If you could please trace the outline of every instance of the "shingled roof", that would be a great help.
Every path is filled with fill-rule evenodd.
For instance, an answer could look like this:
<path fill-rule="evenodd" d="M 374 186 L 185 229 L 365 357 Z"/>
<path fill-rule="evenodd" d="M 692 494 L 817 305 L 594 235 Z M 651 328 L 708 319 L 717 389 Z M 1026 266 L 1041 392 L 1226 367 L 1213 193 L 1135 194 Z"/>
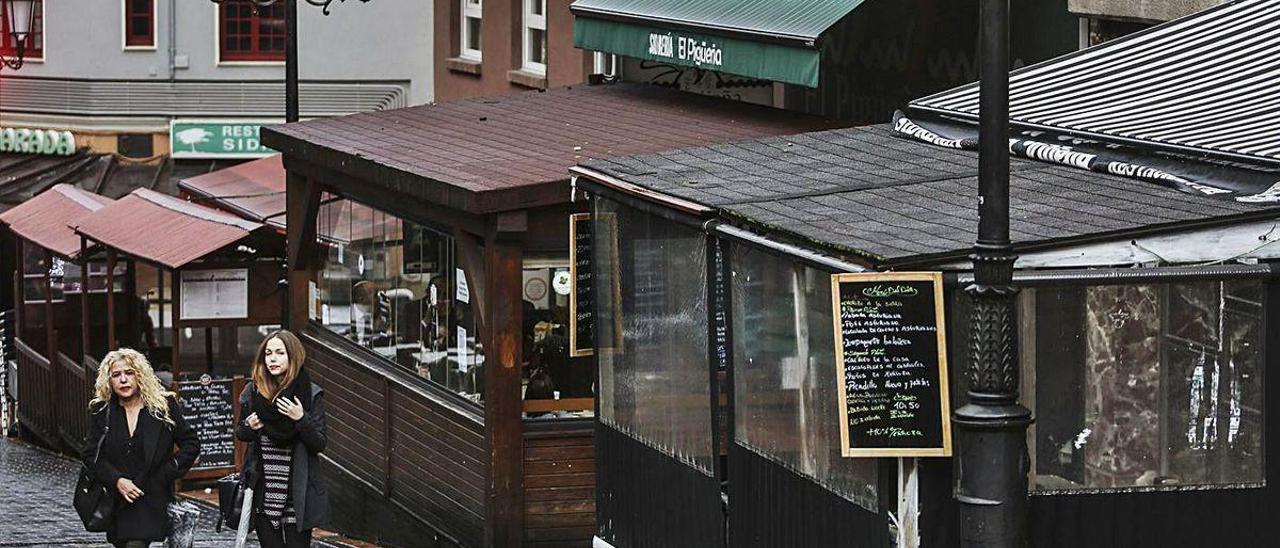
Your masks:
<path fill-rule="evenodd" d="M 805 241 L 838 254 L 856 256 L 883 266 L 961 258 L 971 250 L 977 229 L 977 153 L 933 146 L 892 136 L 887 124 L 771 138 L 644 155 L 584 162 L 586 168 L 641 187 L 717 209 L 723 215 L 744 224 Z M 1011 235 L 1017 248 L 1027 249 L 1090 241 L 1277 215 L 1280 205 L 1243 203 L 1191 194 L 1146 182 L 1018 159 L 1011 160 Z"/>
<path fill-rule="evenodd" d="M 568 202 L 568 168 L 593 158 L 650 153 L 670 149 L 831 128 L 839 125 L 813 116 L 639 84 L 579 86 L 336 117 L 263 128 L 262 138 L 265 145 L 283 153 L 288 162 L 299 161 L 467 212 L 486 213 Z M 336 177 L 326 183 L 341 185 L 344 179 Z"/>

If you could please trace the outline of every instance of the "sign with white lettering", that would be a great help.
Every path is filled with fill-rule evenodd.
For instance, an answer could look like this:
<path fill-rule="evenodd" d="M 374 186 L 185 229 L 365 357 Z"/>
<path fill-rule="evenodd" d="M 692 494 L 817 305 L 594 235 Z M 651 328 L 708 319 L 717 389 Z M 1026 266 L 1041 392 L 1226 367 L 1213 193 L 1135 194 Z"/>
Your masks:
<path fill-rule="evenodd" d="M 946 362 L 945 327 L 941 272 L 893 273 L 837 274 L 832 276 L 833 317 L 835 340 L 836 372 L 838 376 L 841 447 L 843 457 L 934 457 L 951 455 L 950 415 Z"/>
<path fill-rule="evenodd" d="M 76 150 L 76 142 L 73 134 L 69 131 L 61 130 L 4 127 L 0 127 L 0 152 L 9 153 L 65 156 L 73 154 Z"/>
<path fill-rule="evenodd" d="M 216 158 L 237 159 L 258 158 L 275 154 L 275 151 L 262 145 L 259 136 L 261 126 L 279 122 L 274 120 L 204 120 L 176 119 L 170 123 L 170 150 L 174 159 L 204 159 Z"/>

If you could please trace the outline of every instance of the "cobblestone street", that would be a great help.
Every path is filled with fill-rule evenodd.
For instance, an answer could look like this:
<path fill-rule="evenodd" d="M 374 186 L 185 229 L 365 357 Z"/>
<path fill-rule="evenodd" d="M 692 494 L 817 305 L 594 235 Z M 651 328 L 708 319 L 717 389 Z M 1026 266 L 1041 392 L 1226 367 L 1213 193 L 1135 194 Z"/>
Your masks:
<path fill-rule="evenodd" d="M 78 463 L 12 439 L 0 437 L 0 547 L 79 547 L 110 548 L 103 533 L 89 533 L 84 531 L 71 505 L 72 493 L 78 472 Z M 216 512 L 204 505 L 197 533 L 197 546 L 204 548 L 233 546 L 234 531 L 223 530 L 220 534 L 214 531 Z M 250 546 L 258 546 L 251 536 Z M 317 541 L 316 546 L 324 546 Z"/>

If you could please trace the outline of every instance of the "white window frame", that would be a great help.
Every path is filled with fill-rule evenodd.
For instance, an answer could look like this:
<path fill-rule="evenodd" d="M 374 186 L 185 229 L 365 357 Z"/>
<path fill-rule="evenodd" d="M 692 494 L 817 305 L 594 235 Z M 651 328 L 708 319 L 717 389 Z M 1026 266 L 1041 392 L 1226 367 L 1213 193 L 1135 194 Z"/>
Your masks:
<path fill-rule="evenodd" d="M 469 48 L 470 39 L 468 19 L 476 19 L 481 21 L 481 25 L 483 25 L 482 13 L 482 0 L 460 0 L 461 23 L 459 35 L 460 40 L 459 45 L 459 57 L 470 60 L 477 61 L 482 60 L 482 50 Z M 483 47 L 482 41 L 480 46 Z"/>
<path fill-rule="evenodd" d="M 547 0 L 523 0 L 522 29 L 522 70 L 529 72 L 545 75 L 547 68 L 545 54 L 542 62 L 531 61 L 532 54 L 536 46 L 531 39 L 531 30 L 542 30 L 544 43 L 539 46 L 545 49 L 547 45 L 545 42 L 548 38 L 546 19 Z M 541 14 L 535 13 L 533 7 L 541 5 Z"/>

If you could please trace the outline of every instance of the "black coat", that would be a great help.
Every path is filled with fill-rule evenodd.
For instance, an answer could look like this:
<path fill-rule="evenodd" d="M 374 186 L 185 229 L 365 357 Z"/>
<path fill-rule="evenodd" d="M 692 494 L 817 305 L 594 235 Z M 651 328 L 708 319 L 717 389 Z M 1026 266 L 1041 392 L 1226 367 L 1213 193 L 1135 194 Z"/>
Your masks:
<path fill-rule="evenodd" d="M 171 399 L 168 404 L 169 415 L 175 424 L 170 425 L 152 416 L 146 408 L 140 409 L 135 430 L 135 440 L 140 440 L 144 457 L 137 477 L 130 477 L 125 455 L 129 436 L 125 411 L 114 397 L 109 404 L 95 406 L 90 412 L 88 431 L 82 455 L 84 462 L 92 468 L 96 481 L 107 487 L 116 499 L 116 510 L 107 532 L 108 540 L 112 542 L 126 540 L 161 541 L 168 533 L 167 504 L 173 500 L 174 481 L 186 473 L 196 461 L 200 453 L 200 443 L 195 430 L 184 422 L 179 405 Z M 133 503 L 126 502 L 116 488 L 117 480 L 124 477 L 132 480 L 145 494 Z M 107 422 L 107 406 L 111 406 L 110 426 L 97 463 L 93 464 L 94 454 Z"/>
<path fill-rule="evenodd" d="M 304 402 L 305 414 L 298 422 L 298 442 L 293 446 L 290 473 L 290 492 L 299 531 L 304 531 L 328 525 L 330 517 L 330 508 L 326 489 L 320 474 L 319 454 L 326 448 L 327 434 L 322 388 L 313 382 L 309 396 L 310 402 Z M 260 481 L 262 477 L 260 463 L 260 433 L 247 426 L 244 419 L 252 412 L 251 398 L 255 388 L 250 381 L 240 395 L 240 415 L 237 419 L 236 438 L 249 443 L 241 475 L 243 483 L 254 489 L 254 513 L 261 512 L 263 491 Z"/>

